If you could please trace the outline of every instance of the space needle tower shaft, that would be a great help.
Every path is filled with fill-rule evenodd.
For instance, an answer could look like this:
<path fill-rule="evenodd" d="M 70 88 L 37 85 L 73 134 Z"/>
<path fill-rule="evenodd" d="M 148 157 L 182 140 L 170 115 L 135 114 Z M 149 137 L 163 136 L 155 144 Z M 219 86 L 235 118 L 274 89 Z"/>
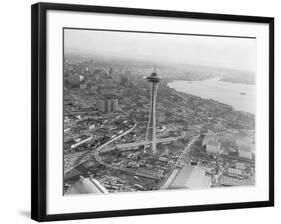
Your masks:
<path fill-rule="evenodd" d="M 146 138 L 146 142 L 147 142 L 151 143 L 149 144 L 153 154 L 155 155 L 156 153 L 156 99 L 158 87 L 158 85 L 160 81 L 160 79 L 154 69 L 154 71 L 150 76 L 146 77 L 146 78 L 150 84 L 151 82 L 151 88 L 150 103 L 149 116 L 147 128 Z"/>

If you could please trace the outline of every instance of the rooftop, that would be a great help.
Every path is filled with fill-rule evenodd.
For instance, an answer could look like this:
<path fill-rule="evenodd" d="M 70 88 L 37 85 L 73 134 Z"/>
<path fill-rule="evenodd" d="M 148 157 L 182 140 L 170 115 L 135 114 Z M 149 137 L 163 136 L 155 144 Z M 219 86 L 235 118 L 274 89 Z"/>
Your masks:
<path fill-rule="evenodd" d="M 66 190 L 65 195 L 79 194 L 96 193 L 100 193 L 98 194 L 104 193 L 108 193 L 108 192 L 96 179 L 92 178 L 85 178 L 81 176 L 79 180 L 72 185 L 71 187 Z"/>
<path fill-rule="evenodd" d="M 206 145 L 219 146 L 220 142 L 218 140 L 216 136 L 207 136 L 209 135 L 205 136 L 204 141 L 203 139 L 202 145 Z"/>
<path fill-rule="evenodd" d="M 181 169 L 169 187 L 169 189 L 173 189 L 192 188 L 201 188 L 208 187 L 205 180 L 205 170 L 201 168 L 196 166 L 192 166 L 186 165 Z"/>

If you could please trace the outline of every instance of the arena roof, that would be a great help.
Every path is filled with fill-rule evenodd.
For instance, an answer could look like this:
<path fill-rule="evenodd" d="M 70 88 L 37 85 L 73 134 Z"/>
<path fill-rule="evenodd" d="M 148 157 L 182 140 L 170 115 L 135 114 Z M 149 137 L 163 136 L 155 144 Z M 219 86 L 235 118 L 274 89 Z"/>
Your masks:
<path fill-rule="evenodd" d="M 205 170 L 201 168 L 196 166 L 191 166 L 187 165 L 182 168 L 174 179 L 172 183 L 170 184 L 169 189 L 174 189 L 193 188 L 201 188 L 208 187 L 208 185 L 206 185 L 205 176 Z"/>
<path fill-rule="evenodd" d="M 108 191 L 96 180 L 92 178 L 86 178 L 80 177 L 80 180 L 79 180 L 66 190 L 65 195 L 79 194 L 96 193 L 108 193 Z"/>

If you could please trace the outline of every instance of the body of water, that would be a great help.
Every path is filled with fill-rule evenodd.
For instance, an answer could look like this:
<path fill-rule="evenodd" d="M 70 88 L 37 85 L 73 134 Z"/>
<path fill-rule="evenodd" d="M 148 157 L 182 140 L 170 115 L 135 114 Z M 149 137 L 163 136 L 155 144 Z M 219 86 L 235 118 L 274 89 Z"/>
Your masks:
<path fill-rule="evenodd" d="M 256 113 L 256 85 L 241 84 L 221 81 L 218 81 L 221 79 L 217 77 L 215 78 L 199 81 L 188 81 L 176 80 L 167 84 L 169 87 L 181 92 L 187 93 L 207 99 L 211 99 L 233 106 L 234 110 L 239 110 L 247 112 L 254 114 Z"/>

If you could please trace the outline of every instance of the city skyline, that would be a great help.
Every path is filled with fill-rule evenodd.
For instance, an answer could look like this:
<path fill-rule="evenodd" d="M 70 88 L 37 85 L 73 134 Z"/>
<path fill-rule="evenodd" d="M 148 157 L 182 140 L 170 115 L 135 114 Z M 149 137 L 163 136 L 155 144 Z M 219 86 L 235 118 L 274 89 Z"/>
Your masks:
<path fill-rule="evenodd" d="M 231 69 L 251 72 L 255 72 L 256 68 L 256 40 L 252 38 L 244 38 L 212 36 L 188 35 L 162 34 L 148 33 L 128 32 L 89 30 L 84 30 L 64 29 L 65 34 L 64 45 L 66 51 L 76 51 L 88 53 L 99 54 L 105 56 L 120 57 L 138 60 L 149 60 L 153 62 L 164 62 L 176 64 L 193 65 Z"/>

